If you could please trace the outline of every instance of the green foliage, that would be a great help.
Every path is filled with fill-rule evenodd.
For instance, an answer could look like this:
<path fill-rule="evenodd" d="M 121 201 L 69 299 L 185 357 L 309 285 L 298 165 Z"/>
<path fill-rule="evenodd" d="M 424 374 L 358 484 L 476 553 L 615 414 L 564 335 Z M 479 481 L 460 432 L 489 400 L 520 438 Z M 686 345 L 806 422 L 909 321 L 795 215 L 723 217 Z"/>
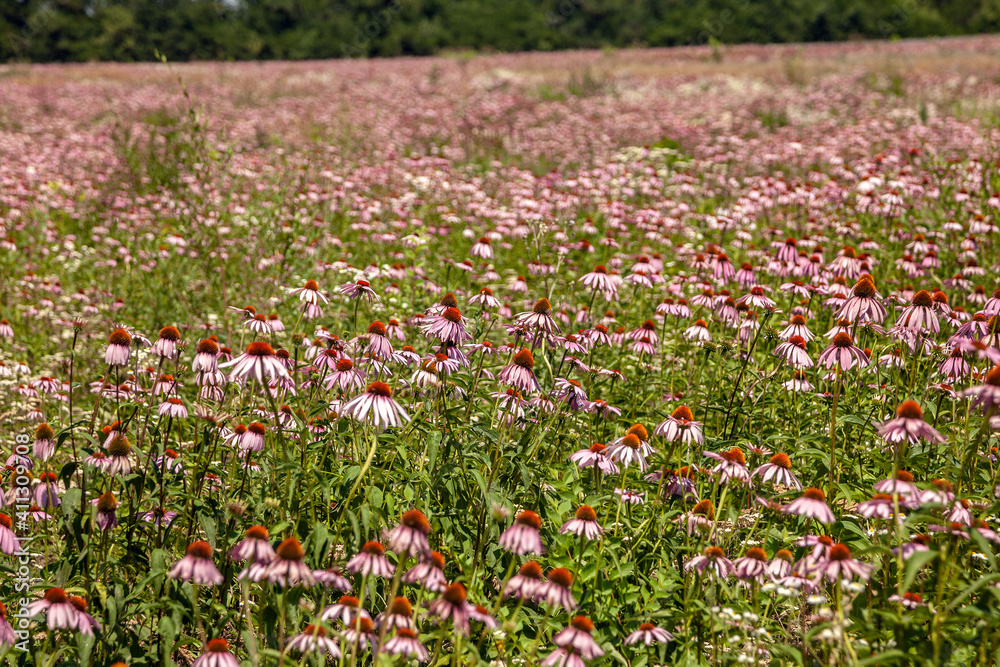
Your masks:
<path fill-rule="evenodd" d="M 151 61 L 156 51 L 175 61 L 192 60 L 301 59 L 411 55 L 427 55 L 450 49 L 517 51 L 628 46 L 712 45 L 712 58 L 723 59 L 723 44 L 750 42 L 802 42 L 983 33 L 1000 29 L 1000 0 L 943 0 L 934 3 L 904 2 L 873 3 L 862 0 L 368 0 L 347 0 L 331 3 L 315 0 L 120 0 L 61 0 L 3 0 L 0 4 L 0 61 Z"/>

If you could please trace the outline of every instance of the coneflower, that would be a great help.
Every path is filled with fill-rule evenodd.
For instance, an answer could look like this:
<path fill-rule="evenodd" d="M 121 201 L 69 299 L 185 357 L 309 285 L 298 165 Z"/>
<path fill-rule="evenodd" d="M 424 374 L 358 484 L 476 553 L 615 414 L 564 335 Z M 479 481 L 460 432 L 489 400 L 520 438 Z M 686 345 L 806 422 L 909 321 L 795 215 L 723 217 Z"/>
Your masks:
<path fill-rule="evenodd" d="M 229 362 L 219 364 L 220 368 L 232 367 L 229 377 L 230 381 L 242 382 L 253 380 L 262 385 L 270 378 L 291 381 L 287 370 L 275 354 L 274 350 L 268 343 L 261 341 L 255 341 L 247 346 L 245 353 Z"/>
<path fill-rule="evenodd" d="M 267 564 L 264 576 L 270 584 L 284 587 L 307 586 L 312 586 L 317 583 L 311 569 L 304 564 L 305 553 L 299 541 L 292 536 L 282 541 L 275 551 L 275 557 Z"/>
<path fill-rule="evenodd" d="M 419 662 L 424 662 L 428 660 L 430 656 L 429 652 L 420 642 L 415 631 L 408 628 L 399 628 L 393 637 L 386 641 L 380 651 L 390 656 L 400 655 L 415 659 Z"/>
<path fill-rule="evenodd" d="M 960 393 L 960 397 L 963 398 L 972 397 L 972 407 L 980 407 L 985 413 L 994 413 L 1000 406 L 1000 365 L 996 365 L 990 371 L 986 373 L 984 384 L 975 386 L 965 390 Z"/>
<path fill-rule="evenodd" d="M 381 629 L 389 629 L 400 628 L 415 629 L 415 624 L 413 620 L 413 611 L 412 606 L 408 599 L 404 597 L 398 596 L 391 601 L 383 614 L 379 615 L 376 619 L 377 626 Z"/>
<path fill-rule="evenodd" d="M 756 580 L 759 584 L 763 579 L 767 571 L 767 559 L 766 552 L 759 547 L 751 547 L 746 551 L 744 556 L 736 559 L 733 563 L 735 577 L 744 581 Z"/>
<path fill-rule="evenodd" d="M 369 326 L 365 335 L 361 337 L 367 341 L 365 352 L 366 357 L 388 361 L 392 359 L 394 353 L 392 345 L 387 335 L 388 332 L 384 324 L 380 321 L 374 321 Z"/>
<path fill-rule="evenodd" d="M 436 338 L 442 342 L 451 342 L 457 344 L 461 344 L 473 337 L 465 330 L 466 320 L 457 307 L 449 307 L 444 309 L 442 313 L 424 318 L 421 325 L 426 336 Z"/>
<path fill-rule="evenodd" d="M 532 310 L 520 313 L 515 317 L 515 321 L 519 324 L 531 327 L 546 334 L 556 334 L 560 331 L 558 326 L 551 315 L 552 311 L 552 307 L 547 299 L 543 297 L 537 300 Z"/>
<path fill-rule="evenodd" d="M 239 667 L 239 663 L 235 657 L 230 653 L 228 644 L 225 639 L 217 638 L 208 641 L 205 646 L 204 652 L 192 663 L 192 667 Z"/>
<path fill-rule="evenodd" d="M 625 638 L 625 645 L 633 645 L 641 642 L 647 647 L 657 643 L 668 643 L 674 639 L 672 634 L 652 623 L 647 622 L 639 625 L 639 627 Z"/>
<path fill-rule="evenodd" d="M 851 290 L 851 294 L 835 313 L 835 319 L 846 319 L 856 323 L 872 322 L 880 325 L 885 319 L 886 311 L 881 302 L 881 297 L 878 293 L 873 278 L 868 274 L 863 274 Z"/>
<path fill-rule="evenodd" d="M 576 511 L 573 519 L 565 523 L 560 529 L 560 534 L 572 534 L 590 540 L 600 540 L 603 530 L 597 521 L 596 513 L 593 508 L 588 505 L 581 505 Z"/>
<path fill-rule="evenodd" d="M 325 621 L 334 620 L 341 620 L 345 625 L 350 626 L 356 617 L 371 618 L 366 609 L 361 608 L 358 598 L 348 595 L 344 595 L 335 603 L 325 608 L 320 615 L 320 619 Z"/>
<path fill-rule="evenodd" d="M 870 364 L 869 358 L 864 351 L 854 345 L 852 337 L 846 332 L 836 333 L 830 345 L 821 353 L 817 361 L 819 365 L 831 370 L 835 365 L 843 371 L 848 371 L 856 364 L 864 367 Z"/>
<path fill-rule="evenodd" d="M 460 583 L 455 582 L 445 587 L 439 598 L 432 601 L 428 606 L 429 614 L 441 621 L 446 621 L 450 619 L 454 628 L 467 635 L 469 634 L 469 614 L 471 606 L 467 601 L 467 595 L 465 587 Z"/>
<path fill-rule="evenodd" d="M 447 581 L 443 571 L 445 564 L 444 556 L 436 551 L 432 551 L 428 556 L 415 566 L 409 569 L 402 577 L 402 583 L 419 586 L 433 592 L 440 592 L 445 586 Z"/>
<path fill-rule="evenodd" d="M 704 574 L 706 571 L 715 576 L 721 578 L 727 578 L 734 572 L 734 565 L 726 556 L 725 551 L 721 548 L 717 546 L 709 546 L 700 554 L 687 561 L 684 566 L 684 570 L 694 570 L 700 574 Z"/>
<path fill-rule="evenodd" d="M 0 513 L 0 552 L 10 555 L 20 550 L 20 543 L 16 535 L 13 530 L 13 522 L 10 516 L 6 514 Z"/>
<path fill-rule="evenodd" d="M 56 445 L 55 432 L 49 424 L 44 422 L 35 428 L 35 439 L 33 445 L 33 452 L 34 458 L 43 462 L 49 460 L 54 453 Z"/>
<path fill-rule="evenodd" d="M 542 579 L 543 575 L 541 566 L 536 561 L 528 561 L 520 567 L 518 573 L 510 578 L 505 587 L 503 593 L 504 597 L 514 597 L 521 600 L 532 599 L 539 586 L 542 584 Z"/>
<path fill-rule="evenodd" d="M 352 574 L 361 574 L 366 577 L 373 575 L 391 579 L 395 569 L 389 562 L 385 555 L 385 548 L 378 541 L 368 541 L 362 546 L 361 551 L 347 562 L 345 569 Z"/>
<path fill-rule="evenodd" d="M 399 524 L 390 531 L 387 537 L 388 548 L 399 555 L 406 554 L 413 556 L 428 556 L 431 552 L 427 537 L 430 532 L 430 525 L 425 515 L 416 508 L 403 513 Z"/>
<path fill-rule="evenodd" d="M 288 650 L 297 651 L 303 654 L 307 654 L 318 651 L 323 651 L 332 658 L 339 660 L 342 656 L 337 641 L 327 636 L 327 631 L 323 626 L 310 624 L 306 626 L 302 632 L 290 638 L 287 645 Z"/>
<path fill-rule="evenodd" d="M 111 333 L 109 337 L 109 344 L 106 350 L 105 357 L 105 362 L 106 366 L 124 367 L 128 366 L 130 357 L 130 346 L 132 341 L 132 337 L 124 328 L 118 328 Z"/>
<path fill-rule="evenodd" d="M 269 531 L 263 526 L 255 525 L 246 530 L 245 537 L 230 549 L 228 556 L 230 560 L 235 561 L 247 560 L 253 563 L 264 564 L 269 563 L 276 558 L 275 551 L 271 544 Z"/>
<path fill-rule="evenodd" d="M 73 605 L 64 589 L 56 587 L 47 589 L 41 599 L 28 604 L 24 614 L 30 619 L 44 612 L 48 630 L 64 629 L 77 630 L 80 622 L 79 612 Z"/>
<path fill-rule="evenodd" d="M 176 359 L 178 354 L 178 344 L 180 340 L 180 334 L 177 328 L 173 326 L 166 326 L 160 330 L 158 338 L 149 351 L 152 355 L 166 359 Z"/>
<path fill-rule="evenodd" d="M 602 657 L 605 653 L 596 642 L 592 635 L 594 627 L 590 619 L 584 616 L 575 616 L 568 626 L 556 633 L 552 640 L 555 645 L 566 650 L 571 649 L 588 661 Z"/>
<path fill-rule="evenodd" d="M 197 585 L 218 585 L 222 583 L 224 578 L 215 565 L 212 559 L 213 551 L 211 546 L 205 541 L 195 541 L 188 546 L 185 556 L 175 563 L 167 573 L 168 577 L 190 582 Z"/>
<path fill-rule="evenodd" d="M 762 482 L 768 483 L 769 482 L 798 489 L 802 489 L 799 481 L 791 471 L 791 462 L 789 456 L 784 453 L 776 453 L 770 458 L 769 462 L 759 467 L 753 471 L 752 476 L 759 476 Z"/>
<path fill-rule="evenodd" d="M 365 392 L 355 397 L 343 405 L 340 413 L 357 421 L 365 421 L 369 416 L 373 424 L 377 427 L 398 427 L 411 420 L 405 409 L 392 398 L 392 389 L 385 383 L 377 381 L 369 384 Z"/>
<path fill-rule="evenodd" d="M 602 443 L 595 443 L 589 447 L 574 452 L 569 459 L 581 468 L 591 467 L 594 466 L 603 474 L 614 474 L 618 472 L 618 467 L 614 462 L 607 454 L 607 447 Z"/>
<path fill-rule="evenodd" d="M 828 525 L 834 523 L 836 519 L 826 501 L 825 494 L 818 488 L 807 488 L 800 497 L 794 500 L 783 509 L 784 513 L 807 517 Z"/>
<path fill-rule="evenodd" d="M 308 280 L 299 288 L 285 288 L 289 296 L 297 296 L 300 302 L 311 305 L 317 305 L 320 303 L 328 303 L 328 298 L 319 288 L 317 281 L 313 280 Z"/>
<path fill-rule="evenodd" d="M 514 523 L 503 532 L 499 539 L 499 546 L 504 549 L 520 555 L 525 555 L 531 553 L 544 554 L 545 550 L 539 532 L 541 525 L 541 518 L 534 512 L 530 510 L 522 510 L 516 517 Z"/>
<path fill-rule="evenodd" d="M 533 596 L 536 601 L 543 602 L 554 607 L 561 607 L 567 611 L 574 611 L 578 606 L 572 594 L 572 589 L 574 580 L 573 575 L 569 570 L 562 568 L 553 568 L 546 576 L 546 580 L 538 585 Z"/>
<path fill-rule="evenodd" d="M 371 287 L 369 282 L 365 280 L 358 280 L 354 283 L 346 283 L 339 286 L 338 291 L 343 295 L 351 299 L 362 299 L 371 304 L 375 301 L 379 301 L 379 297 Z"/>
<path fill-rule="evenodd" d="M 529 349 L 523 348 L 513 356 L 512 362 L 504 367 L 497 378 L 501 383 L 511 386 L 522 392 L 530 392 L 539 391 L 540 387 L 533 373 L 534 359 Z"/>
<path fill-rule="evenodd" d="M 777 345 L 774 351 L 774 356 L 779 357 L 794 368 L 809 368 L 813 366 L 813 362 L 806 350 L 806 342 L 804 338 L 794 335 L 789 338 L 784 342 Z"/>
<path fill-rule="evenodd" d="M 119 503 L 111 491 L 102 494 L 94 501 L 97 510 L 95 523 L 100 530 L 105 531 L 111 530 L 118 526 L 117 510 Z"/>
<path fill-rule="evenodd" d="M 923 412 L 919 404 L 914 401 L 905 401 L 896 409 L 896 418 L 883 423 L 879 428 L 878 433 L 888 444 L 899 444 L 903 442 L 915 444 L 921 439 L 938 443 L 944 442 L 945 438 L 929 424 L 924 419 Z"/>
<path fill-rule="evenodd" d="M 829 550 L 826 561 L 818 566 L 818 574 L 825 577 L 833 583 L 842 578 L 850 580 L 856 577 L 863 580 L 867 580 L 874 569 L 873 565 L 862 563 L 854 559 L 849 548 L 843 544 L 834 544 Z"/>

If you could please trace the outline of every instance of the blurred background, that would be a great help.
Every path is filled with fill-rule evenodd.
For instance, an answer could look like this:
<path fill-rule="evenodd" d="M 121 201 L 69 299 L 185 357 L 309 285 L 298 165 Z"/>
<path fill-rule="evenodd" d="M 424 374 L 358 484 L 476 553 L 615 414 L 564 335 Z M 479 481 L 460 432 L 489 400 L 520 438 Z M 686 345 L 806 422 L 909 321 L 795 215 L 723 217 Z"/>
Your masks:
<path fill-rule="evenodd" d="M 158 53 L 173 61 L 204 60 L 312 59 L 428 55 L 451 51 L 499 52 L 710 44 L 812 42 L 962 35 L 1000 31 L 1000 0 L 362 0 L 0 0 L 0 62 L 152 61 Z"/>

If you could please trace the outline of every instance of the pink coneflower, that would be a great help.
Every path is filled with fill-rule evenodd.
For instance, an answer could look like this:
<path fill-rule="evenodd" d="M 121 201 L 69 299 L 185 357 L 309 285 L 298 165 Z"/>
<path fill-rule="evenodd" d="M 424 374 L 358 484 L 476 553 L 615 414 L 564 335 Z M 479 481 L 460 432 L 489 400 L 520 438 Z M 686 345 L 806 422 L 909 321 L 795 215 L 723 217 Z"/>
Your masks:
<path fill-rule="evenodd" d="M 519 391 L 524 392 L 540 391 L 540 387 L 533 373 L 534 360 L 532 354 L 527 348 L 523 348 L 514 355 L 511 363 L 505 366 L 499 374 L 498 379 L 501 383 L 512 386 Z"/>
<path fill-rule="evenodd" d="M 198 343 L 195 356 L 192 362 L 192 370 L 195 372 L 213 374 L 218 370 L 218 364 L 220 352 L 220 347 L 217 341 L 210 338 L 206 338 Z"/>
<path fill-rule="evenodd" d="M 826 502 L 825 494 L 818 488 L 807 488 L 800 497 L 794 500 L 782 509 L 783 513 L 807 517 L 828 525 L 834 523 L 836 519 Z"/>
<path fill-rule="evenodd" d="M 370 304 L 380 299 L 375 291 L 371 288 L 369 282 L 365 280 L 358 280 L 354 283 L 346 283 L 339 286 L 338 291 L 343 295 L 351 299 L 364 299 Z"/>
<path fill-rule="evenodd" d="M 578 280 L 579 282 L 593 291 L 602 293 L 606 300 L 610 301 L 613 300 L 617 292 L 617 284 L 611 279 L 605 266 L 601 265 L 597 265 L 591 272 L 584 275 Z"/>
<path fill-rule="evenodd" d="M 0 646 L 4 646 L 8 647 L 12 646 L 17 642 L 18 638 L 8 620 L 8 614 L 6 606 L 0 601 Z"/>
<path fill-rule="evenodd" d="M 14 332 L 12 327 L 7 319 L 0 319 L 0 339 L 8 340 L 12 340 L 14 337 Z"/>
<path fill-rule="evenodd" d="M 850 321 L 859 323 L 870 322 L 881 324 L 886 316 L 886 310 L 882 304 L 873 279 L 867 274 L 863 274 L 851 291 L 851 295 L 835 313 L 835 319 L 846 319 Z"/>
<path fill-rule="evenodd" d="M 352 360 L 347 358 L 341 358 L 336 362 L 335 369 L 327 375 L 325 382 L 325 388 L 329 391 L 336 386 L 343 392 L 352 392 L 357 390 L 364 386 L 367 375 L 364 370 L 355 366 Z"/>
<path fill-rule="evenodd" d="M 972 397 L 971 407 L 981 407 L 984 412 L 993 413 L 1000 405 L 1000 365 L 996 365 L 985 375 L 985 384 L 974 386 L 960 393 L 961 398 Z"/>
<path fill-rule="evenodd" d="M 377 381 L 369 384 L 365 392 L 355 397 L 343 405 L 341 409 L 341 414 L 350 417 L 356 421 L 364 421 L 370 414 L 373 424 L 377 427 L 398 427 L 410 420 L 408 413 L 392 397 L 392 389 L 387 384 Z"/>
<path fill-rule="evenodd" d="M 13 526 L 13 520 L 6 514 L 0 513 L 0 552 L 10 555 L 20 550 L 20 543 L 12 528 Z"/>
<path fill-rule="evenodd" d="M 150 349 L 150 354 L 166 359 L 176 359 L 178 352 L 178 343 L 180 340 L 180 334 L 177 328 L 172 326 L 166 326 L 160 330 L 158 338 Z"/>
<path fill-rule="evenodd" d="M 385 642 L 381 649 L 381 652 L 391 656 L 400 655 L 415 659 L 420 662 L 424 662 L 428 660 L 430 656 L 429 652 L 420 642 L 415 631 L 408 628 L 399 628 L 391 639 Z"/>
<path fill-rule="evenodd" d="M 133 448 L 127 437 L 121 432 L 114 432 L 114 435 L 107 446 L 107 462 L 105 463 L 104 470 L 108 475 L 119 475 L 126 476 L 132 472 L 132 456 Z"/>
<path fill-rule="evenodd" d="M 317 305 L 321 303 L 328 303 L 327 297 L 319 288 L 317 281 L 313 280 L 308 280 L 299 288 L 285 288 L 289 296 L 297 296 L 300 302 L 311 305 Z"/>
<path fill-rule="evenodd" d="M 571 572 L 563 568 L 555 568 L 546 575 L 546 580 L 537 587 L 534 593 L 534 600 L 543 601 L 552 606 L 560 606 L 568 611 L 573 611 L 578 607 L 572 593 L 573 577 Z"/>
<path fill-rule="evenodd" d="M 276 558 L 276 553 L 271 544 L 268 530 L 264 526 L 256 525 L 247 529 L 244 539 L 232 547 L 228 554 L 229 560 L 238 561 L 248 560 L 252 563 L 263 564 L 269 563 Z"/>
<path fill-rule="evenodd" d="M 87 614 L 88 605 L 85 599 L 79 596 L 69 596 L 69 603 L 77 610 L 77 624 L 75 629 L 85 635 L 93 635 L 95 630 L 101 630 L 101 624 L 88 613 Z"/>
<path fill-rule="evenodd" d="M 345 625 L 350 626 L 356 617 L 371 618 L 365 609 L 360 608 L 360 603 L 358 598 L 348 595 L 344 595 L 335 603 L 325 608 L 320 615 L 320 619 L 326 621 L 340 619 Z"/>
<path fill-rule="evenodd" d="M 541 518 L 534 512 L 530 510 L 522 510 L 516 517 L 514 523 L 503 532 L 499 539 L 499 546 L 504 549 L 520 555 L 525 555 L 531 553 L 544 554 L 545 550 L 539 532 L 541 525 Z"/>
<path fill-rule="evenodd" d="M 186 419 L 188 416 L 188 412 L 182 400 L 175 397 L 171 397 L 159 405 L 158 411 L 158 415 L 162 417 L 165 416 L 175 419 Z"/>
<path fill-rule="evenodd" d="M 898 498 L 888 494 L 875 494 L 870 500 L 862 502 L 858 504 L 856 510 L 859 515 L 868 518 L 874 518 L 886 520 L 891 519 L 895 513 L 896 503 L 903 504 L 896 499 Z"/>
<path fill-rule="evenodd" d="M 719 475 L 719 484 L 725 484 L 732 480 L 745 484 L 750 482 L 752 476 L 746 466 L 746 459 L 742 450 L 738 447 L 719 453 L 705 451 L 702 455 L 720 462 L 710 471 L 714 474 Z"/>
<path fill-rule="evenodd" d="M 654 429 L 654 434 L 662 437 L 669 442 L 680 440 L 686 445 L 703 443 L 703 436 L 700 422 L 694 421 L 693 412 L 684 404 L 674 409 L 671 415 Z"/>
<path fill-rule="evenodd" d="M 840 578 L 852 579 L 856 577 L 866 581 L 874 568 L 872 565 L 860 562 L 854 559 L 849 548 L 843 544 L 834 544 L 830 548 L 825 562 L 818 563 L 818 572 L 821 576 L 825 576 L 830 582 L 835 582 Z"/>
<path fill-rule="evenodd" d="M 910 305 L 903 310 L 897 319 L 895 327 L 918 332 L 940 333 L 940 329 L 932 295 L 927 290 L 920 290 L 914 294 Z"/>
<path fill-rule="evenodd" d="M 949 357 L 944 360 L 938 367 L 938 372 L 950 380 L 962 380 L 969 374 L 971 367 L 964 357 L 962 347 L 957 344 L 952 350 Z"/>
<path fill-rule="evenodd" d="M 362 546 L 361 551 L 347 562 L 345 569 L 352 574 L 361 574 L 366 577 L 373 575 L 391 579 L 395 568 L 390 564 L 385 555 L 385 550 L 381 543 L 374 541 L 368 541 Z"/>
<path fill-rule="evenodd" d="M 603 530 L 597 522 L 596 512 L 588 505 L 581 505 L 576 511 L 573 519 L 565 523 L 560 529 L 560 534 L 571 534 L 591 540 L 595 540 L 600 539 Z"/>
<path fill-rule="evenodd" d="M 51 426 L 46 423 L 41 423 L 35 430 L 35 439 L 33 445 L 33 452 L 34 458 L 44 462 L 50 459 L 54 452 L 56 446 L 55 433 Z"/>
<path fill-rule="evenodd" d="M 422 587 L 433 592 L 438 592 L 444 589 L 446 580 L 443 570 L 445 566 L 445 560 L 443 555 L 436 551 L 431 551 L 428 557 L 412 568 L 405 572 L 401 579 L 403 583 Z"/>
<path fill-rule="evenodd" d="M 761 547 L 751 547 L 746 551 L 744 556 L 738 558 L 733 562 L 734 568 L 734 573 L 737 578 L 744 581 L 754 580 L 759 582 L 762 581 L 767 571 L 767 560 L 766 553 Z"/>
<path fill-rule="evenodd" d="M 123 367 L 128 366 L 130 355 L 130 346 L 132 341 L 132 337 L 124 328 L 118 328 L 111 333 L 109 337 L 109 344 L 106 350 L 105 357 L 105 365 L 110 366 Z"/>
<path fill-rule="evenodd" d="M 203 654 L 192 663 L 192 667 L 239 667 L 239 663 L 235 657 L 230 653 L 227 641 L 220 638 L 207 641 Z"/>
<path fill-rule="evenodd" d="M 509 579 L 505 587 L 503 593 L 503 597 L 513 597 L 524 600 L 533 598 L 538 588 L 542 583 L 542 570 L 540 565 L 534 561 L 529 561 L 520 567 L 518 573 Z"/>
<path fill-rule="evenodd" d="M 385 612 L 376 619 L 377 625 L 381 628 L 393 629 L 394 628 L 415 628 L 412 606 L 408 599 L 397 595 L 387 607 Z"/>
<path fill-rule="evenodd" d="M 268 563 L 263 574 L 270 584 L 284 587 L 307 586 L 312 586 L 317 583 L 311 569 L 304 564 L 305 553 L 299 541 L 292 536 L 282 541 L 275 551 L 276 557 Z"/>
<path fill-rule="evenodd" d="M 582 616 L 577 616 L 571 620 L 570 625 L 558 632 L 552 639 L 553 643 L 565 650 L 572 649 L 586 660 L 592 660 L 602 657 L 605 653 L 593 638 L 592 634 L 594 627 L 589 618 Z"/>
<path fill-rule="evenodd" d="M 784 453 L 776 453 L 770 458 L 769 462 L 759 467 L 753 471 L 752 476 L 757 476 L 761 477 L 761 481 L 766 483 L 771 482 L 784 486 L 801 489 L 801 485 L 799 481 L 791 471 L 791 462 L 789 456 Z"/>
<path fill-rule="evenodd" d="M 440 315 L 433 315 L 425 318 L 421 325 L 425 335 L 435 337 L 442 342 L 451 342 L 457 344 L 461 344 L 473 336 L 465 330 L 466 320 L 457 307 L 447 307 Z"/>
<path fill-rule="evenodd" d="M 515 323 L 527 326 L 547 334 L 555 334 L 559 333 L 560 329 L 551 315 L 552 309 L 548 299 L 543 297 L 537 300 L 531 311 L 526 311 L 518 314 L 515 318 Z"/>
<path fill-rule="evenodd" d="M 642 642 L 645 646 L 650 646 L 657 643 L 667 643 L 675 639 L 672 634 L 652 623 L 643 623 L 634 631 L 624 639 L 626 645 L 633 645 Z"/>
<path fill-rule="evenodd" d="M 411 556 L 418 556 L 427 557 L 431 552 L 427 537 L 430 531 L 430 525 L 425 515 L 418 510 L 413 509 L 403 513 L 399 524 L 390 531 L 387 537 L 388 548 L 399 555 L 407 554 Z"/>
<path fill-rule="evenodd" d="M 467 601 L 467 595 L 465 587 L 460 583 L 456 582 L 448 585 L 441 594 L 441 596 L 430 603 L 428 607 L 429 614 L 441 621 L 451 620 L 454 628 L 467 635 L 469 634 L 469 613 L 471 606 Z"/>
<path fill-rule="evenodd" d="M 767 574 L 773 579 L 779 579 L 788 576 L 791 572 L 793 557 L 791 552 L 786 549 L 779 549 L 771 560 L 767 566 Z"/>
<path fill-rule="evenodd" d="M 639 492 L 634 490 L 622 488 L 615 488 L 614 491 L 616 495 L 618 495 L 621 503 L 631 505 L 641 505 L 645 503 L 644 492 Z"/>
<path fill-rule="evenodd" d="M 189 545 L 183 558 L 173 565 L 167 574 L 168 577 L 185 581 L 189 581 L 197 585 L 220 585 L 224 579 L 212 560 L 213 551 L 211 546 L 205 541 L 195 541 Z"/>
<path fill-rule="evenodd" d="M 79 612 L 70 600 L 63 588 L 50 588 L 45 593 L 42 599 L 29 604 L 25 612 L 28 619 L 44 612 L 46 619 L 46 626 L 49 630 L 64 629 L 76 630 L 79 626 Z"/>
<path fill-rule="evenodd" d="M 847 332 L 841 332 L 832 337 L 831 344 L 820 354 L 817 363 L 829 370 L 837 366 L 843 371 L 848 371 L 856 364 L 864 367 L 870 364 L 869 358 L 864 351 L 854 345 L 852 337 Z"/>
<path fill-rule="evenodd" d="M 813 362 L 806 350 L 806 339 L 796 335 L 790 337 L 784 342 L 776 346 L 773 354 L 795 368 L 809 368 L 813 366 Z"/>
<path fill-rule="evenodd" d="M 638 463 L 641 471 L 645 471 L 649 465 L 643 452 L 642 442 L 636 434 L 632 433 L 627 433 L 624 437 L 620 439 L 608 449 L 608 456 L 613 460 L 626 468 L 633 463 Z"/>
<path fill-rule="evenodd" d="M 793 336 L 798 336 L 804 339 L 808 343 L 816 337 L 808 328 L 805 317 L 800 314 L 795 314 L 791 318 L 787 327 L 778 334 L 781 339 L 787 340 Z"/>
<path fill-rule="evenodd" d="M 292 381 L 287 370 L 270 345 L 262 341 L 255 341 L 247 346 L 245 353 L 229 362 L 219 364 L 220 368 L 232 367 L 229 376 L 230 381 L 239 382 L 253 380 L 262 385 L 269 379 L 273 378 L 288 381 Z"/>
<path fill-rule="evenodd" d="M 495 297 L 492 290 L 488 288 L 482 288 L 478 293 L 469 298 L 468 303 L 474 305 L 478 305 L 482 308 L 497 308 L 501 306 L 500 300 Z"/>
<path fill-rule="evenodd" d="M 576 463 L 580 468 L 595 467 L 603 474 L 613 474 L 618 472 L 617 466 L 614 462 L 607 454 L 607 449 L 605 445 L 601 443 L 595 443 L 588 448 L 582 449 L 575 452 L 570 456 L 570 460 Z"/>
<path fill-rule="evenodd" d="M 712 340 L 711 332 L 709 332 L 707 323 L 703 319 L 699 319 L 694 322 L 692 326 L 686 329 L 682 334 L 686 340 L 697 342 L 708 342 Z"/>
<path fill-rule="evenodd" d="M 684 566 L 684 570 L 694 570 L 703 575 L 706 571 L 717 577 L 723 578 L 727 578 L 734 572 L 734 564 L 726 557 L 725 552 L 722 548 L 715 546 L 710 546 L 705 549 L 703 553 L 696 556 L 687 561 Z"/>
<path fill-rule="evenodd" d="M 331 588 L 345 592 L 350 592 L 352 589 L 352 585 L 342 573 L 340 569 L 335 567 L 331 567 L 323 570 L 313 570 L 313 576 L 319 584 L 327 588 Z"/>
<path fill-rule="evenodd" d="M 342 655 L 337 642 L 327 636 L 326 629 L 318 625 L 307 625 L 302 632 L 290 638 L 287 645 L 287 649 L 306 654 L 317 651 L 324 651 L 334 659 L 340 659 Z"/>
<path fill-rule="evenodd" d="M 908 400 L 899 405 L 896 411 L 896 418 L 881 424 L 878 433 L 887 443 L 898 444 L 905 442 L 916 444 L 920 439 L 940 443 L 946 441 L 943 436 L 924 420 L 922 409 L 919 404 L 914 401 Z"/>
<path fill-rule="evenodd" d="M 97 510 L 95 522 L 99 530 L 104 531 L 111 530 L 118 526 L 117 510 L 119 503 L 113 494 L 109 491 L 102 494 L 94 501 Z M 2 547 L 2 540 L 0 540 L 0 547 Z"/>

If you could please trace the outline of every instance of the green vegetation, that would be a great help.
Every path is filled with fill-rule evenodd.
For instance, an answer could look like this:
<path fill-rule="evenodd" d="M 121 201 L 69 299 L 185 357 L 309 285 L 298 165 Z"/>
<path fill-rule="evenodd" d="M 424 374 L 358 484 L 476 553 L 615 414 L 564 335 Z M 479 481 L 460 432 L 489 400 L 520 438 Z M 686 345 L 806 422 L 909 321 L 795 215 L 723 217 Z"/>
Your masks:
<path fill-rule="evenodd" d="M 153 59 L 155 50 L 174 60 L 315 59 L 319 58 L 422 55 L 457 49 L 514 51 L 627 46 L 633 45 L 664 46 L 753 42 L 801 42 L 971 34 L 1000 30 L 1000 0 L 889 0 L 883 3 L 855 0 L 296 0 L 0 0 L 0 61 L 137 61 Z"/>

